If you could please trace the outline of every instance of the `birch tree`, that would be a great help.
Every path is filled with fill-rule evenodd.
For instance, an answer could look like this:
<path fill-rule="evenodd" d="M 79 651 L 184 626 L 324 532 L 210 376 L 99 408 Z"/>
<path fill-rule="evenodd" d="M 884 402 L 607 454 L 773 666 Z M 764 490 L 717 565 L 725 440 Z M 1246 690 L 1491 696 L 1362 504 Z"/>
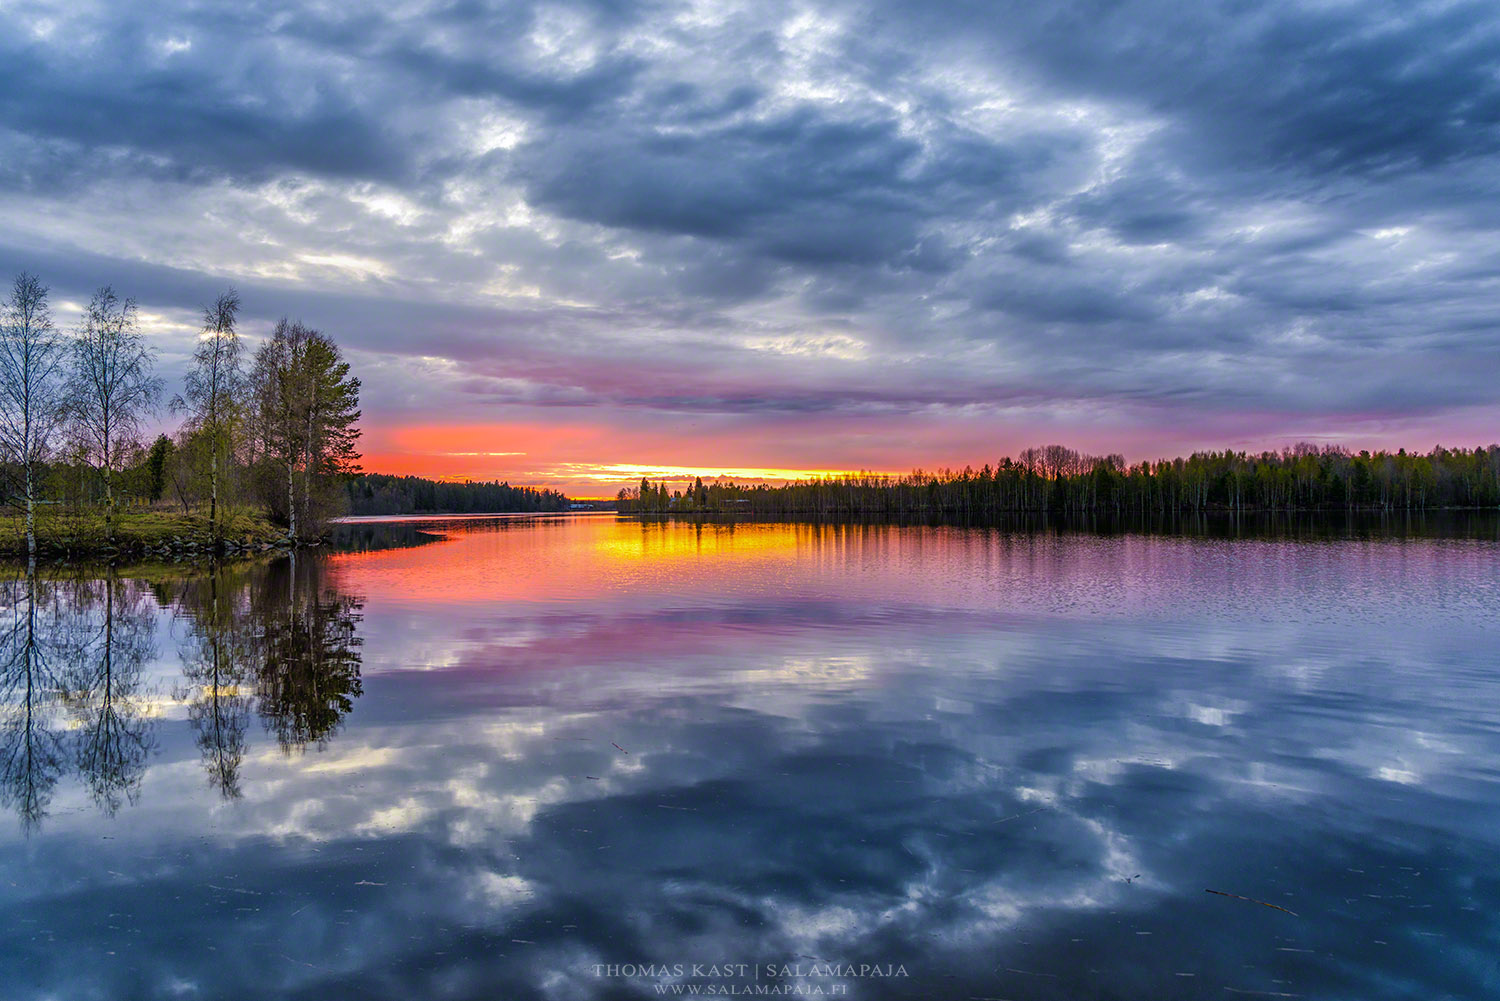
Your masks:
<path fill-rule="evenodd" d="M 35 513 L 40 467 L 49 455 L 53 436 L 64 408 L 65 351 L 49 312 L 49 290 L 32 274 L 23 272 L 15 278 L 9 298 L 0 307 L 0 446 L 6 458 L 21 466 L 25 512 L 25 529 L 28 560 L 34 562 L 36 554 Z"/>
<path fill-rule="evenodd" d="M 184 394 L 173 399 L 173 409 L 187 412 L 189 429 L 203 437 L 208 470 L 210 536 L 216 548 L 222 538 L 218 515 L 221 479 L 236 445 L 241 424 L 244 381 L 241 360 L 241 344 L 235 327 L 241 299 L 231 288 L 203 310 L 204 325 L 193 358 L 193 365 L 186 378 Z"/>
<path fill-rule="evenodd" d="M 288 540 L 294 543 L 298 540 L 297 499 L 297 472 L 303 458 L 306 439 L 302 417 L 300 377 L 308 332 L 302 325 L 283 318 L 277 324 L 271 339 L 263 344 L 256 355 L 253 377 L 253 391 L 257 406 L 257 425 L 259 442 L 265 456 L 275 467 L 285 486 L 288 523 Z"/>
<path fill-rule="evenodd" d="M 147 416 L 161 386 L 153 376 L 154 354 L 139 331 L 136 305 L 133 299 L 121 300 L 109 285 L 98 290 L 91 299 L 75 341 L 75 361 L 72 383 L 72 409 L 84 448 L 101 473 L 105 492 L 104 528 L 106 544 L 113 541 L 115 510 L 113 477 L 121 449 L 137 435 L 142 419 Z"/>

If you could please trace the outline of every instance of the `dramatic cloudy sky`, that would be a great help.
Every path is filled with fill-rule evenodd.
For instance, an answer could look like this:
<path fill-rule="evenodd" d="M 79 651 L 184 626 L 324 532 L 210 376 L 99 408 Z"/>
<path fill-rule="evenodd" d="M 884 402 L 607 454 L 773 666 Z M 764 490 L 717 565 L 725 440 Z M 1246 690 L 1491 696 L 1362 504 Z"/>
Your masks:
<path fill-rule="evenodd" d="M 1266 447 L 1307 439 L 1363 446 L 1490 443 L 1500 432 L 1500 16 L 1492 2 L 918 2 L 402 2 L 385 6 L 323 2 L 0 3 L 0 270 L 34 269 L 53 287 L 62 321 L 102 282 L 138 299 L 168 379 L 180 376 L 201 302 L 231 283 L 244 295 L 246 333 L 259 338 L 282 313 L 323 328 L 346 346 L 365 385 L 367 468 L 565 484 L 577 493 L 609 493 L 637 469 L 814 470 L 978 463 L 1047 440 L 1139 459 L 1209 446 Z"/>

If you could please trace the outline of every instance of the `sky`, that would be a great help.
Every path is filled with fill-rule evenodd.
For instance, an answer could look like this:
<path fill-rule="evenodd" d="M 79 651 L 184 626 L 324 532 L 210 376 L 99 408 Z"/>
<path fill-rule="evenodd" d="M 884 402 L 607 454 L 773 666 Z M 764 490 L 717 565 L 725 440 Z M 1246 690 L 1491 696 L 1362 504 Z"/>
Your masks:
<path fill-rule="evenodd" d="M 977 465 L 1050 441 L 1138 460 L 1213 448 L 1259 449 L 1306 441 L 1373 447 L 1491 444 L 1500 435 L 1500 9 L 1490 2 L 942 2 L 446 2 L 0 3 L 0 276 L 31 269 L 50 285 L 64 326 L 99 284 L 136 298 L 166 381 L 180 382 L 204 302 L 232 284 L 244 298 L 242 332 L 255 343 L 283 314 L 321 329 L 342 344 L 363 384 L 365 469 L 558 486 L 577 496 L 604 496 L 643 474 L 764 476 Z"/>

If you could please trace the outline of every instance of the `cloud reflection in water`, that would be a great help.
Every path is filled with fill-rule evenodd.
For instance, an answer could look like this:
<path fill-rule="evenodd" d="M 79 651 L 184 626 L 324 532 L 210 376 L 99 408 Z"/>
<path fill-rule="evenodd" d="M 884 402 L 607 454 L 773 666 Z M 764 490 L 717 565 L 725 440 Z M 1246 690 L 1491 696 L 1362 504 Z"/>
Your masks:
<path fill-rule="evenodd" d="M 70 995 L 361 997 L 647 997 L 655 980 L 597 977 L 595 963 L 903 963 L 909 978 L 848 980 L 851 997 L 1198 997 L 1238 990 L 1343 998 L 1479 995 L 1495 984 L 1497 691 L 1484 653 L 1495 641 L 1497 547 L 1484 541 L 1322 542 L 1008 536 L 972 530 L 743 526 L 733 530 L 572 519 L 538 525 L 448 527 L 450 541 L 416 549 L 315 559 L 156 590 L 163 641 L 141 684 L 182 690 L 156 723 L 157 748 L 133 806 L 106 817 L 80 787 L 60 782 L 43 827 L 0 841 L 0 952 L 23 996 Z M 304 698 L 290 725 L 245 726 L 246 713 L 284 704 L 263 673 L 281 635 L 307 640 L 288 684 Z M 204 692 L 229 702 L 221 743 Z M 1294 915 L 1204 891 L 1211 888 L 1284 907 Z M 412 560 L 432 577 L 399 587 Z"/>

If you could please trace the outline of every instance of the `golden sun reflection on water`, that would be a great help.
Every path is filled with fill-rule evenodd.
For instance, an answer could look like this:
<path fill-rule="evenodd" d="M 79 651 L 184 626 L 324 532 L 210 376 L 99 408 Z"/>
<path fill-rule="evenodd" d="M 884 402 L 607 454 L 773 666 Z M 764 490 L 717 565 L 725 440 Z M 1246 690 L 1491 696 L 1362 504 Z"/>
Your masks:
<path fill-rule="evenodd" d="M 764 577 L 775 566 L 805 560 L 819 548 L 818 526 L 778 524 L 699 524 L 630 521 L 594 516 L 433 522 L 421 525 L 444 540 L 421 548 L 334 554 L 328 558 L 331 570 L 357 579 L 360 592 L 410 602 L 469 602 L 549 600 L 565 597 L 599 596 L 650 581 L 654 586 L 692 583 L 701 588 L 725 587 Z"/>

